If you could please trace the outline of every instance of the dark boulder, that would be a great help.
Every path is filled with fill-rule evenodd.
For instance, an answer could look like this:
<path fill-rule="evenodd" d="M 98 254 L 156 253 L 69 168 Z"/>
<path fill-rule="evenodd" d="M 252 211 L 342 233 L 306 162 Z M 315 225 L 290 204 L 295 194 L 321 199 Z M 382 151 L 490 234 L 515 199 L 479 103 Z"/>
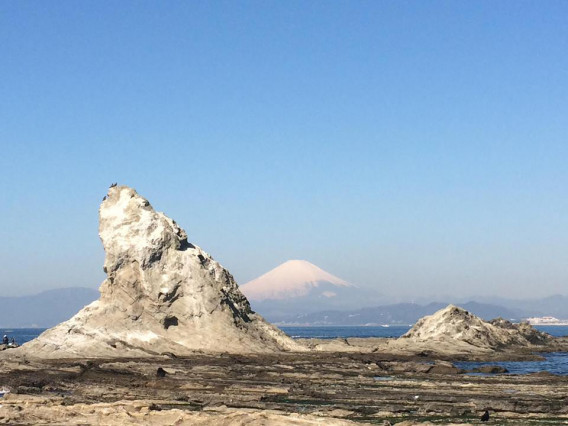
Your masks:
<path fill-rule="evenodd" d="M 472 370 L 473 373 L 496 374 L 508 373 L 508 370 L 501 366 L 485 365 L 479 367 Z"/>

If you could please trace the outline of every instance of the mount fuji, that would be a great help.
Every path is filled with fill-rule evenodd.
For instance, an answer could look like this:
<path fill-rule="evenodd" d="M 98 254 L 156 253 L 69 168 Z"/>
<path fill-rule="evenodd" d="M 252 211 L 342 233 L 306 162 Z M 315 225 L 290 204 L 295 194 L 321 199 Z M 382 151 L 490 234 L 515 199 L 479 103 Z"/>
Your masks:
<path fill-rule="evenodd" d="M 292 315 L 301 315 L 329 309 L 352 309 L 371 305 L 379 300 L 378 295 L 370 290 L 363 289 L 332 274 L 305 260 L 289 260 L 257 278 L 242 285 L 240 289 L 246 296 L 254 309 L 270 321 L 278 322 L 288 318 Z"/>

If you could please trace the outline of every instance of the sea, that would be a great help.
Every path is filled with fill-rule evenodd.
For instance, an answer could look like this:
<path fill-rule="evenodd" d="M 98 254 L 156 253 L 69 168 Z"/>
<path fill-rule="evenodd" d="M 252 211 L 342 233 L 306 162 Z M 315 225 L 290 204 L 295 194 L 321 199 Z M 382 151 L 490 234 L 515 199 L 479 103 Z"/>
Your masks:
<path fill-rule="evenodd" d="M 388 326 L 279 326 L 279 328 L 293 338 L 314 338 L 327 339 L 357 337 L 373 337 L 398 338 L 411 329 L 412 325 L 390 325 Z M 537 329 L 556 337 L 568 336 L 568 326 L 533 326 Z"/>
<path fill-rule="evenodd" d="M 409 330 L 411 326 L 394 326 L 307 326 L 301 327 L 281 326 L 280 328 L 291 337 L 295 339 L 302 338 L 315 338 L 326 339 L 360 337 L 375 337 L 396 338 L 401 336 Z M 484 365 L 499 365 L 504 367 L 508 370 L 508 374 L 526 374 L 543 371 L 547 371 L 554 374 L 568 376 L 568 353 L 562 352 L 543 354 L 544 361 L 496 362 L 486 363 L 472 362 L 455 362 L 456 366 L 466 369 L 470 369 Z M 10 341 L 13 337 L 18 344 L 22 344 L 33 339 L 43 332 L 46 328 L 5 328 L 0 330 L 0 335 L 7 335 Z M 534 326 L 538 329 L 557 337 L 568 336 L 568 326 Z"/>

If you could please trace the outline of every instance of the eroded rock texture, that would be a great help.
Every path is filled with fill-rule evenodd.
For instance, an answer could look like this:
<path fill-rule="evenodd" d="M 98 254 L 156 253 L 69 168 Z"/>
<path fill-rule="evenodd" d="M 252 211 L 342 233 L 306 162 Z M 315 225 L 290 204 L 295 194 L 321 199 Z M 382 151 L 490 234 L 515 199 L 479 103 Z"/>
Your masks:
<path fill-rule="evenodd" d="M 167 216 L 154 210 L 148 201 L 127 186 L 112 186 L 99 209 L 99 232 L 106 254 L 104 267 L 107 277 L 100 287 L 100 299 L 87 306 L 71 319 L 47 331 L 17 351 L 26 355 L 49 358 L 82 357 L 136 357 L 170 353 L 181 355 L 202 351 L 209 352 L 259 352 L 285 350 L 304 350 L 303 346 L 295 342 L 251 310 L 249 303 L 240 291 L 231 274 L 202 249 L 188 242 L 186 232 Z"/>
<path fill-rule="evenodd" d="M 543 345 L 550 342 L 550 336 L 535 329 L 527 323 L 515 324 L 502 319 L 498 319 L 487 322 L 460 307 L 451 305 L 431 315 L 420 319 L 401 339 L 407 339 L 415 343 L 422 343 L 429 342 L 434 345 L 441 343 L 449 343 L 459 345 L 466 345 L 484 350 L 497 350 L 515 346 L 524 347 L 535 345 Z"/>

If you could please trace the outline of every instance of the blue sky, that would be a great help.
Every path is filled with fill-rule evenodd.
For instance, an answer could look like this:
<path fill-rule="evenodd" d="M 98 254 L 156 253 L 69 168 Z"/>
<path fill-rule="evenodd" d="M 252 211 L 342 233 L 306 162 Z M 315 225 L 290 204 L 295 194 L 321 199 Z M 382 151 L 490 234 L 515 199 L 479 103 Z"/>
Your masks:
<path fill-rule="evenodd" d="M 401 1 L 220 1 L 186 2 L 21 1 L 0 3 L 0 224 L 0 288 L 5 295 L 27 294 L 54 287 L 77 286 L 97 287 L 104 278 L 102 264 L 104 255 L 97 233 L 97 208 L 110 182 L 131 185 L 186 229 L 191 240 L 211 253 L 243 283 L 290 259 L 305 259 L 349 281 L 403 298 L 485 294 L 524 296 L 568 293 L 568 3 L 563 1 L 441 2 Z"/>

